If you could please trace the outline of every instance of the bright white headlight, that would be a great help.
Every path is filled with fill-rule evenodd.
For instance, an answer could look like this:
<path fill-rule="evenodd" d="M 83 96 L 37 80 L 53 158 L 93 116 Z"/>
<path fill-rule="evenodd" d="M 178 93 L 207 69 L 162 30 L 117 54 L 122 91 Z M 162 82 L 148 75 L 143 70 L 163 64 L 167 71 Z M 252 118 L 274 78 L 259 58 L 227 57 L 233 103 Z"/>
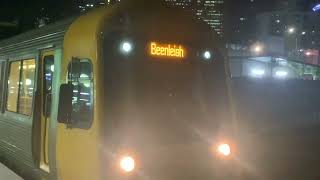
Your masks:
<path fill-rule="evenodd" d="M 207 60 L 211 58 L 211 52 L 210 51 L 206 51 L 203 53 L 203 57 Z"/>
<path fill-rule="evenodd" d="M 217 149 L 218 153 L 222 154 L 224 156 L 230 156 L 231 154 L 231 149 L 230 145 L 226 144 L 220 144 Z"/>
<path fill-rule="evenodd" d="M 121 158 L 120 163 L 120 168 L 124 171 L 128 173 L 133 171 L 135 167 L 135 162 L 133 158 L 129 156 L 125 156 Z"/>
<path fill-rule="evenodd" d="M 128 54 L 132 51 L 133 47 L 131 42 L 127 41 L 125 41 L 121 43 L 120 48 L 121 52 L 125 53 L 123 54 Z"/>

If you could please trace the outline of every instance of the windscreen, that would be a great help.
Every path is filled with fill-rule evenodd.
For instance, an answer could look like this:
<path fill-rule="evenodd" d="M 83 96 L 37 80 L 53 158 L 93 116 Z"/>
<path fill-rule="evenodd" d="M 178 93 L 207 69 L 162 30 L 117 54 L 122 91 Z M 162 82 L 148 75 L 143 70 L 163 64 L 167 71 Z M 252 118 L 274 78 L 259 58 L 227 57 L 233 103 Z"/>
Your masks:
<path fill-rule="evenodd" d="M 104 73 L 105 103 L 105 119 L 109 135 L 114 137 L 119 141 L 126 143 L 142 144 L 146 145 L 149 142 L 160 144 L 192 142 L 214 137 L 221 126 L 221 122 L 228 121 L 228 103 L 223 59 L 215 48 L 209 46 L 203 47 L 198 42 L 190 43 L 174 39 L 170 41 L 160 40 L 156 38 L 148 39 L 143 39 L 142 37 L 132 38 L 136 35 L 125 36 L 114 33 L 104 40 L 103 54 L 104 64 L 103 69 Z"/>

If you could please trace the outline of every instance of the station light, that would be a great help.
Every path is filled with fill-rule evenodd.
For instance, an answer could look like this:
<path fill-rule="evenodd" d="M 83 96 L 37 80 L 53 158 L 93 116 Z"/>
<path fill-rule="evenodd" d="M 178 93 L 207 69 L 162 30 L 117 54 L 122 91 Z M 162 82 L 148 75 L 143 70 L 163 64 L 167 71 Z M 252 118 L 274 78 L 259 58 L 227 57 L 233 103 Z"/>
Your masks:
<path fill-rule="evenodd" d="M 218 153 L 226 157 L 227 157 L 231 155 L 231 148 L 229 144 L 220 144 L 217 148 Z"/>
<path fill-rule="evenodd" d="M 287 77 L 288 73 L 287 71 L 280 70 L 275 72 L 275 77 L 279 78 L 283 78 Z"/>
<path fill-rule="evenodd" d="M 254 44 L 251 48 L 251 51 L 254 55 L 258 55 L 263 53 L 264 49 L 264 48 L 263 44 L 259 43 Z"/>
<path fill-rule="evenodd" d="M 125 156 L 121 158 L 120 163 L 120 165 L 119 163 L 121 169 L 125 172 L 128 173 L 132 172 L 135 168 L 135 162 L 133 158 L 129 156 Z"/>
<path fill-rule="evenodd" d="M 296 29 L 293 27 L 289 27 L 288 29 L 288 33 L 291 34 L 295 33 Z"/>
<path fill-rule="evenodd" d="M 252 69 L 251 74 L 253 75 L 251 76 L 257 77 L 261 77 L 265 75 L 265 70 L 263 69 Z"/>
<path fill-rule="evenodd" d="M 254 49 L 254 50 L 256 53 L 260 53 L 262 51 L 262 47 L 260 46 L 256 46 Z"/>
<path fill-rule="evenodd" d="M 307 56 L 311 56 L 313 54 L 309 51 L 308 51 L 304 54 Z"/>
<path fill-rule="evenodd" d="M 51 71 L 54 72 L 54 65 L 51 65 L 50 68 Z"/>
<path fill-rule="evenodd" d="M 32 80 L 30 79 L 26 79 L 25 84 L 25 85 L 29 86 L 32 85 Z"/>
<path fill-rule="evenodd" d="M 120 46 L 120 51 L 125 54 L 128 54 L 132 51 L 133 47 L 131 42 L 127 41 L 123 41 Z"/>

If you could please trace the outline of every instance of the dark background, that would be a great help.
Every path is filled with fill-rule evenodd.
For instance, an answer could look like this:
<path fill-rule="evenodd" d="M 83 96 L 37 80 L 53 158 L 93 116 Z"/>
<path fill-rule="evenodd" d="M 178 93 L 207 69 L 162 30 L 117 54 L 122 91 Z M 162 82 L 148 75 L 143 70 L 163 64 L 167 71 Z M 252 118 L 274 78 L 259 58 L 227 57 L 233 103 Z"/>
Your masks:
<path fill-rule="evenodd" d="M 43 18 L 47 20 L 45 21 L 52 22 L 56 21 L 59 19 L 70 16 L 77 12 L 76 6 L 77 8 L 76 3 L 68 0 L 1 0 L 0 11 L 0 22 L 5 23 L 0 26 L 0 39 L 6 38 L 11 36 L 37 27 L 38 19 Z"/>
<path fill-rule="evenodd" d="M 1 0 L 0 11 L 0 39 L 7 38 L 13 35 L 38 27 L 39 23 L 39 19 L 43 19 L 47 23 L 55 22 L 60 19 L 80 13 L 78 6 L 81 4 L 85 4 L 89 2 L 97 2 L 100 0 L 22 0 Z M 239 40 L 238 34 L 234 33 L 235 29 L 242 25 L 239 20 L 240 17 L 255 18 L 256 14 L 263 12 L 276 10 L 281 2 L 286 2 L 279 0 L 225 0 L 224 15 L 225 23 L 224 21 L 226 40 Z M 311 7 L 319 0 L 301 0 L 300 7 L 302 11 L 311 11 Z M 248 32 L 246 35 L 255 34 L 255 25 L 254 21 L 249 21 L 252 23 L 246 23 L 245 27 L 240 28 Z M 240 37 L 243 39 L 249 40 L 252 37 Z M 103 0 L 99 1 L 103 3 Z"/>

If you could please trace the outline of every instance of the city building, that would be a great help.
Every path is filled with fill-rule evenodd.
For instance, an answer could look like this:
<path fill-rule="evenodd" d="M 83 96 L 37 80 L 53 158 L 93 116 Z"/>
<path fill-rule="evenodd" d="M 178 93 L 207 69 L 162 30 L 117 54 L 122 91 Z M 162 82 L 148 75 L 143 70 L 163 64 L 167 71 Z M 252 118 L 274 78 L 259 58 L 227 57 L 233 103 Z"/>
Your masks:
<path fill-rule="evenodd" d="M 193 4 L 192 0 L 164 0 L 165 2 L 166 3 L 171 6 L 176 7 L 190 9 L 190 10 L 193 9 Z"/>
<path fill-rule="evenodd" d="M 224 32 L 224 0 L 210 0 L 212 1 L 204 0 L 196 0 L 196 15 L 201 19 L 207 23 L 210 27 L 216 31 L 218 35 L 223 36 Z"/>
<path fill-rule="evenodd" d="M 164 0 L 167 4 L 173 7 L 181 8 L 192 11 L 197 17 L 205 22 L 222 37 L 224 33 L 224 0 L 216 0 L 212 1 L 204 0 Z"/>
<path fill-rule="evenodd" d="M 266 39 L 270 39 L 272 37 L 282 38 L 284 43 L 285 48 L 287 52 L 307 49 L 320 49 L 320 24 L 317 22 L 320 22 L 320 14 L 314 12 L 290 11 L 292 12 L 284 11 L 274 11 L 260 14 L 257 17 L 258 28 L 257 29 L 257 34 L 258 38 L 262 41 L 266 41 Z"/>
<path fill-rule="evenodd" d="M 306 11 L 309 7 L 310 3 L 312 3 L 312 1 L 308 0 L 277 0 L 275 8 L 275 10 L 286 11 L 290 12 L 291 11 Z"/>
<path fill-rule="evenodd" d="M 225 0 L 225 15 L 224 22 L 226 38 L 226 42 L 233 44 L 238 44 L 242 46 L 246 46 L 250 45 L 256 41 L 257 22 L 256 15 L 263 12 L 268 12 L 274 10 L 275 2 L 277 0 L 245 0 L 241 1 Z"/>
<path fill-rule="evenodd" d="M 115 2 L 120 2 L 120 0 L 81 0 L 83 1 L 78 1 L 78 5 L 77 3 L 79 9 L 83 12 L 96 7 L 98 6 L 111 5 L 117 3 Z"/>

